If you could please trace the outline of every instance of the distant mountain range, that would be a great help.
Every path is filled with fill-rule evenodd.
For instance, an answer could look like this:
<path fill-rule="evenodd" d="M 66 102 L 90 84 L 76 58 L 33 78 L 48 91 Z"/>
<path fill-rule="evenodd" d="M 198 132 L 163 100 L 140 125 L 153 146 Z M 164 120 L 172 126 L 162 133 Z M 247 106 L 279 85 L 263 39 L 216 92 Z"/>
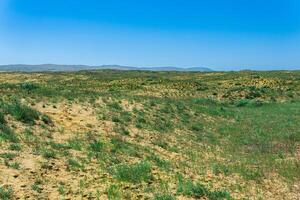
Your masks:
<path fill-rule="evenodd" d="M 180 68 L 176 67 L 135 67 L 116 65 L 103 65 L 99 66 L 77 65 L 61 65 L 53 64 L 31 65 L 19 64 L 15 64 L 13 65 L 0 65 L 0 71 L 7 71 L 11 72 L 16 71 L 30 72 L 47 71 L 69 71 L 90 70 L 99 70 L 104 69 L 125 70 L 129 70 L 160 71 L 186 71 L 203 72 L 214 71 L 210 69 L 203 67 Z"/>

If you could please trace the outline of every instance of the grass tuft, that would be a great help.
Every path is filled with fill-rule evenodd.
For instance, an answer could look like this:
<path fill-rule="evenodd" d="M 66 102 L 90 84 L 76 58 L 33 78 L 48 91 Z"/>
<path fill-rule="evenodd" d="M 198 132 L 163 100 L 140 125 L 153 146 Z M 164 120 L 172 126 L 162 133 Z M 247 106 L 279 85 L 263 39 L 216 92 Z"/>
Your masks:
<path fill-rule="evenodd" d="M 124 164 L 117 166 L 115 170 L 115 176 L 118 180 L 135 183 L 139 183 L 143 181 L 147 182 L 148 181 L 152 178 L 151 169 L 151 165 L 147 162 L 143 161 L 132 165 Z"/>

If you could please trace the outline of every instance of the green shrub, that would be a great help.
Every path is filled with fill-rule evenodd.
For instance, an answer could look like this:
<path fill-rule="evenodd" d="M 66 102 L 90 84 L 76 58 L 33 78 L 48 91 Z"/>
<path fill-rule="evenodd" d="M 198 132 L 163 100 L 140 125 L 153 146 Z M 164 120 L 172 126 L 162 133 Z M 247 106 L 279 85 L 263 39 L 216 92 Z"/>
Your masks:
<path fill-rule="evenodd" d="M 15 117 L 15 119 L 24 123 L 33 124 L 34 124 L 35 120 L 38 120 L 39 118 L 39 112 L 31 108 L 16 101 L 15 103 L 11 104 L 8 108 L 8 112 Z"/>
<path fill-rule="evenodd" d="M 115 177 L 120 180 L 123 181 L 135 183 L 139 183 L 143 181 L 147 182 L 148 181 L 152 178 L 151 169 L 151 165 L 147 162 L 142 161 L 142 162 L 131 165 L 124 164 L 122 165 L 117 166 L 115 172 Z"/>

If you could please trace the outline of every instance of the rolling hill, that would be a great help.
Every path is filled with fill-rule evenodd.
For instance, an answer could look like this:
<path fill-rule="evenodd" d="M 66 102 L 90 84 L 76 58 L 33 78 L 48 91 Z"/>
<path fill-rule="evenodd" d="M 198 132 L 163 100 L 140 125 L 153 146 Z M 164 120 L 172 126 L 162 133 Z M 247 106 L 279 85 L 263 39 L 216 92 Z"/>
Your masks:
<path fill-rule="evenodd" d="M 88 65 L 64 65 L 50 64 L 34 65 L 18 64 L 15 64 L 11 65 L 0 65 L 0 71 L 19 71 L 26 72 L 47 71 L 70 71 L 91 70 L 105 69 L 126 70 L 133 70 L 154 71 L 188 71 L 203 72 L 214 71 L 210 69 L 203 67 L 180 68 L 176 67 L 133 67 L 129 66 L 113 65 L 90 66 Z"/>

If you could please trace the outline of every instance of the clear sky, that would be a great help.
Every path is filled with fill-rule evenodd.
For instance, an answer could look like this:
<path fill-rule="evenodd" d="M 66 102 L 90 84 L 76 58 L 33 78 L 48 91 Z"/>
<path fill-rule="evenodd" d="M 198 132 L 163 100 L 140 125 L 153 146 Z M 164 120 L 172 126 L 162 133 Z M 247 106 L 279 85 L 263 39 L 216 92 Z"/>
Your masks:
<path fill-rule="evenodd" d="M 18 63 L 33 64 L 51 63 L 62 64 L 86 64 L 91 65 L 114 64 L 134 66 L 147 66 L 208 67 L 218 70 L 232 70 L 244 68 L 251 69 L 300 69 L 300 0 L 0 0 L 0 64 L 14 64 Z"/>

